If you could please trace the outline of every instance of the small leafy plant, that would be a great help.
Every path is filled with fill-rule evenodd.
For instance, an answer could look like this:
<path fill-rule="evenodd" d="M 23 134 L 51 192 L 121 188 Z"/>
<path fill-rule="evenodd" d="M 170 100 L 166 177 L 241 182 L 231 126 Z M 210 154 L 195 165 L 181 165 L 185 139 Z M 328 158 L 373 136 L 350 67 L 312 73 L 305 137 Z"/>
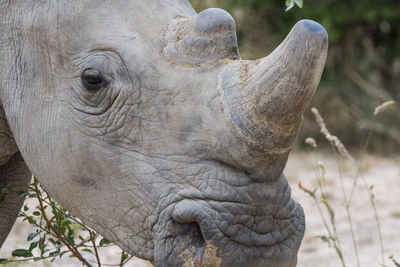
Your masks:
<path fill-rule="evenodd" d="M 19 215 L 22 219 L 30 224 L 34 227 L 35 231 L 31 232 L 26 238 L 29 244 L 29 248 L 21 248 L 15 249 L 12 253 L 12 257 L 8 259 L 4 258 L 0 259 L 0 264 L 16 262 L 24 262 L 46 260 L 52 262 L 58 258 L 67 257 L 71 257 L 76 259 L 86 266 L 101 266 L 99 250 L 105 247 L 112 246 L 111 242 L 87 227 L 77 218 L 65 209 L 60 206 L 34 178 L 27 192 L 17 192 L 21 198 L 33 199 L 37 203 L 34 208 L 24 205 Z M 112 264 L 111 266 L 123 266 L 133 258 L 122 250 L 119 264 Z M 0 189 L 0 202 L 10 193 L 9 186 Z"/>

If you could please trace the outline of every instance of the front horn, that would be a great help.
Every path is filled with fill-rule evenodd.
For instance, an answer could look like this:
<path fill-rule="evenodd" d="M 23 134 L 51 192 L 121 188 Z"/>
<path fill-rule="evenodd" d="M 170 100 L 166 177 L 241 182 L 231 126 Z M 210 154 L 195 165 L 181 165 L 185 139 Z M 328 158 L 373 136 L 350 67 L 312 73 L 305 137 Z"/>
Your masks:
<path fill-rule="evenodd" d="M 292 143 L 298 132 L 304 112 L 314 93 L 319 83 L 326 60 L 328 45 L 328 34 L 320 24 L 310 20 L 301 20 L 295 25 L 286 38 L 269 56 L 255 61 L 231 61 L 225 68 L 220 77 L 220 83 L 232 120 L 244 138 L 259 149 L 273 153 L 283 153 L 289 151 Z"/>

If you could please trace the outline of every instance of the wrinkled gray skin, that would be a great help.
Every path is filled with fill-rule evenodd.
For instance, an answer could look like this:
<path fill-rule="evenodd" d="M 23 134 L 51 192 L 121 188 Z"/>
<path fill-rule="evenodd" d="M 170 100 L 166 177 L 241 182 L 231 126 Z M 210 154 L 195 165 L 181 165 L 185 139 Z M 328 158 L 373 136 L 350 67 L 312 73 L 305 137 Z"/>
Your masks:
<path fill-rule="evenodd" d="M 301 206 L 291 198 L 290 188 L 282 172 L 302 119 L 302 115 L 319 82 L 327 54 L 327 34 L 320 24 L 307 20 L 298 22 L 280 46 L 268 57 L 253 61 L 241 60 L 238 52 L 234 19 L 221 9 L 209 9 L 197 14 L 186 0 L 0 0 L 0 182 L 3 186 L 13 180 L 21 189 L 27 186 L 31 171 L 58 202 L 80 218 L 88 225 L 132 254 L 151 261 L 157 266 L 252 266 L 287 267 L 296 265 L 297 253 L 306 227 Z M 0 207 L 0 244 L 5 240 L 22 202 L 11 194 Z"/>

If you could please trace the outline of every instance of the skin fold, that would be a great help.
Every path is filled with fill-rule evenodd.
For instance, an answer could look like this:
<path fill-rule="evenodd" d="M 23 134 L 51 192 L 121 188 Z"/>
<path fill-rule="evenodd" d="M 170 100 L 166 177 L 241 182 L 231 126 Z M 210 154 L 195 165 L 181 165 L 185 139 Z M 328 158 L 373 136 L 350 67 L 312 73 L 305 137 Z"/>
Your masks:
<path fill-rule="evenodd" d="M 305 229 L 304 215 L 301 206 L 291 198 L 290 188 L 282 171 L 301 123 L 302 115 L 318 84 L 325 62 L 327 50 L 327 33 L 320 24 L 307 20 L 299 21 L 279 47 L 267 57 L 253 61 L 242 60 L 239 55 L 234 21 L 228 13 L 219 9 L 209 9 L 197 14 L 186 0 L 84 0 L 52 1 L 0 0 L 0 55 L 2 59 L 0 66 L 0 141 L 9 144 L 9 148 L 0 150 L 0 168 L 13 170 L 28 178 L 29 169 L 57 201 L 89 226 L 133 255 L 149 260 L 157 266 L 245 266 L 290 267 L 296 265 L 298 251 Z M 0 243 L 5 238 L 14 218 L 10 215 L 0 226 Z M 0 182 L 7 181 L 11 174 L 0 170 Z M 21 204 L 16 204 L 13 210 L 17 214 Z M 0 212 L 6 207 L 1 203 Z"/>

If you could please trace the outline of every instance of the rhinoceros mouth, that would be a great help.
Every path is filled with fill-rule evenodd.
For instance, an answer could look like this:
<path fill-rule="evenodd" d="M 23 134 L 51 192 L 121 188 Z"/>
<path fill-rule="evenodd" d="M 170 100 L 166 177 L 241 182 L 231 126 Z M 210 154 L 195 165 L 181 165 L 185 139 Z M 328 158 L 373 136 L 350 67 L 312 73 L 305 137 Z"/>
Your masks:
<path fill-rule="evenodd" d="M 181 224 L 192 223 L 197 223 L 201 230 L 203 237 L 207 240 L 218 240 L 226 238 L 228 241 L 240 244 L 247 247 L 273 246 L 283 242 L 296 231 L 295 225 L 299 215 L 296 209 L 296 204 L 293 200 L 289 202 L 284 206 L 270 206 L 262 211 L 258 214 L 250 211 L 251 207 L 242 203 L 230 202 L 224 202 L 189 200 L 186 199 L 175 205 L 172 215 L 172 219 L 176 222 Z M 287 216 L 278 215 L 280 208 L 289 213 Z"/>
<path fill-rule="evenodd" d="M 241 266 L 245 265 L 250 266 L 295 266 L 297 252 L 303 236 L 305 224 L 303 211 L 300 205 L 290 197 L 290 189 L 285 178 L 281 176 L 274 185 L 252 184 L 235 192 L 243 195 L 239 198 L 247 200 L 240 201 L 234 196 L 224 196 L 216 199 L 206 193 L 189 195 L 188 192 L 180 194 L 180 199 L 171 204 L 161 212 L 159 220 L 154 227 L 154 260 L 156 266 Z M 251 199 L 242 196 L 248 194 L 252 193 Z"/>

